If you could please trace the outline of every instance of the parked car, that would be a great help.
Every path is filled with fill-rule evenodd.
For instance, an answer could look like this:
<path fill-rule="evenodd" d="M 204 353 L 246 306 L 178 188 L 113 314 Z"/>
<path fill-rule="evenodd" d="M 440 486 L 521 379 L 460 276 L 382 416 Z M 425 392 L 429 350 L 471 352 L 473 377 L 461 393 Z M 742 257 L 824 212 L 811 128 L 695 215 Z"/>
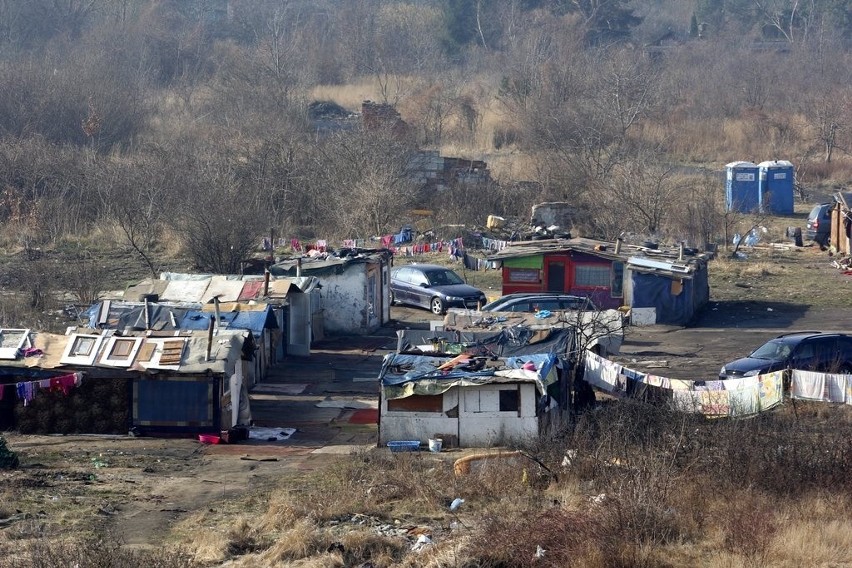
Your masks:
<path fill-rule="evenodd" d="M 475 309 L 487 303 L 486 295 L 477 288 L 467 285 L 459 275 L 450 269 L 439 265 L 425 264 L 410 264 L 392 270 L 390 286 L 391 302 L 425 307 L 438 316 L 444 314 L 448 307 L 455 307 Z"/>
<path fill-rule="evenodd" d="M 835 203 L 822 203 L 815 206 L 808 215 L 806 226 L 806 238 L 817 243 L 822 247 L 826 247 L 829 243 L 830 237 L 830 230 L 831 212 Z"/>
<path fill-rule="evenodd" d="M 482 307 L 482 311 L 534 312 L 541 310 L 558 311 L 570 310 L 581 311 L 597 311 L 597 307 L 589 297 L 553 292 L 555 293 L 517 293 L 505 295 Z"/>
<path fill-rule="evenodd" d="M 811 370 L 820 372 L 852 373 L 852 336 L 844 334 L 811 331 L 784 334 L 770 340 L 758 348 L 749 355 L 726 364 L 720 370 L 719 379 L 742 378 L 785 369 Z"/>

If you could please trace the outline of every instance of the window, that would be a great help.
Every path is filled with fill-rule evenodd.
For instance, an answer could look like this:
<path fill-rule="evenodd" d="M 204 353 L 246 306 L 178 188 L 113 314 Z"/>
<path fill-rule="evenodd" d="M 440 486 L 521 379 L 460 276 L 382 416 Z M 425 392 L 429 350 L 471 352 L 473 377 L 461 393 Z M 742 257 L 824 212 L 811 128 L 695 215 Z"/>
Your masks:
<path fill-rule="evenodd" d="M 609 265 L 589 264 L 575 264 L 574 285 L 580 287 L 596 287 L 609 288 L 611 280 L 611 270 Z"/>
<path fill-rule="evenodd" d="M 113 344 L 109 352 L 110 358 L 128 358 L 136 343 L 136 339 L 117 339 Z"/>
<path fill-rule="evenodd" d="M 502 412 L 517 412 L 521 406 L 519 405 L 520 399 L 519 392 L 516 388 L 512 390 L 499 390 L 499 410 Z"/>
<path fill-rule="evenodd" d="M 143 341 L 142 337 L 117 337 L 113 336 L 108 339 L 103 355 L 100 360 L 101 364 L 112 366 L 127 367 L 131 365 Z"/>
<path fill-rule="evenodd" d="M 536 283 L 540 282 L 540 271 L 536 269 L 508 268 L 508 282 L 517 283 Z"/>
<path fill-rule="evenodd" d="M 439 395 L 414 395 L 398 399 L 391 399 L 387 401 L 387 410 L 390 412 L 423 412 L 440 413 L 443 409 L 443 394 Z"/>
<path fill-rule="evenodd" d="M 402 268 L 393 273 L 392 278 L 397 280 L 401 282 L 410 282 L 412 270 L 408 268 Z"/>
<path fill-rule="evenodd" d="M 95 344 L 95 339 L 91 337 L 77 337 L 73 342 L 71 350 L 69 354 L 76 357 L 83 357 L 90 356 Z"/>
<path fill-rule="evenodd" d="M 611 297 L 615 298 L 619 298 L 623 297 L 624 264 L 623 262 L 617 261 L 612 262 L 612 279 L 610 287 L 611 293 Z"/>
<path fill-rule="evenodd" d="M 65 347 L 61 361 L 64 364 L 79 364 L 90 365 L 94 364 L 96 356 L 98 355 L 104 336 L 93 335 L 76 334 L 70 337 Z"/>
<path fill-rule="evenodd" d="M 417 271 L 412 271 L 408 282 L 416 286 L 418 286 L 429 283 L 425 274 Z"/>

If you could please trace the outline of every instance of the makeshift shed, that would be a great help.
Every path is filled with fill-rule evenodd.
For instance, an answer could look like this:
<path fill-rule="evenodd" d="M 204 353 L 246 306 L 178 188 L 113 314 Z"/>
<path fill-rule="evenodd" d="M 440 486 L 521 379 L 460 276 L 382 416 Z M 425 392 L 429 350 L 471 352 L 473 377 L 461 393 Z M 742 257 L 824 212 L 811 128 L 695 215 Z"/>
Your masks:
<path fill-rule="evenodd" d="M 551 411 L 557 411 L 558 406 L 548 390 L 559 383 L 556 355 L 550 354 L 516 356 L 507 359 L 450 357 L 422 355 L 390 354 L 385 357 L 381 372 L 379 439 L 381 444 L 396 440 L 419 440 L 424 443 L 433 438 L 454 437 L 462 448 L 529 443 L 538 437 L 543 417 Z"/>
<path fill-rule="evenodd" d="M 627 264 L 627 275 L 630 283 L 626 286 L 628 302 L 631 308 L 631 318 L 635 325 L 667 324 L 682 325 L 691 321 L 709 300 L 709 287 L 707 263 L 699 263 L 689 265 L 663 260 L 636 258 L 629 258 Z"/>
<path fill-rule="evenodd" d="M 124 302 L 105 300 L 92 305 L 83 315 L 92 329 L 117 331 L 122 333 L 146 331 L 166 332 L 193 331 L 208 331 L 217 337 L 223 330 L 245 330 L 252 333 L 252 343 L 257 355 L 253 359 L 253 368 L 248 378 L 250 386 L 264 378 L 269 367 L 279 361 L 278 347 L 282 342 L 282 331 L 273 306 L 265 303 L 250 304 L 235 302 L 204 304 L 188 304 L 140 302 Z"/>
<path fill-rule="evenodd" d="M 380 249 L 344 249 L 335 254 L 322 253 L 312 257 L 303 257 L 286 260 L 270 266 L 269 272 L 276 277 L 312 276 L 318 279 L 322 301 L 321 310 L 325 334 L 365 334 L 376 330 L 390 321 L 390 271 L 391 251 Z"/>
<path fill-rule="evenodd" d="M 211 340 L 207 332 L 133 333 L 116 334 L 111 330 L 73 329 L 66 335 L 32 333 L 32 347 L 0 362 L 1 400 L 15 403 L 15 421 L 28 424 L 24 430 L 45 433 L 95 433 L 178 434 L 219 433 L 234 426 L 250 424 L 251 418 L 245 377 L 250 368 L 247 364 L 251 354 L 252 334 L 245 331 L 225 331 Z M 92 385 L 115 387 L 106 390 L 87 388 Z"/>
<path fill-rule="evenodd" d="M 709 283 L 707 277 L 707 261 L 709 256 L 683 246 L 665 249 L 653 244 L 633 245 L 617 241 L 615 243 L 581 238 L 515 242 L 487 259 L 502 262 L 503 283 L 502 294 L 521 292 L 562 292 L 591 298 L 600 309 L 629 306 L 633 324 L 665 322 L 680 325 L 688 323 L 709 300 Z"/>

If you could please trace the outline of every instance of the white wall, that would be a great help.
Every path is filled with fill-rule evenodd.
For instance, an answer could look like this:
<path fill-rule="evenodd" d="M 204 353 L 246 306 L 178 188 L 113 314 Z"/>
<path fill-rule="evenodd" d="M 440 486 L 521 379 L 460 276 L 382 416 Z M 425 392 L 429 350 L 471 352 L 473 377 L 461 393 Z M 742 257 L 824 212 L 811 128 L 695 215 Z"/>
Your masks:
<path fill-rule="evenodd" d="M 334 274 L 321 277 L 323 304 L 324 331 L 329 334 L 352 333 L 365 333 L 372 330 L 367 328 L 367 320 L 369 305 L 366 295 L 367 285 L 365 264 L 353 264 L 342 274 Z"/>
<path fill-rule="evenodd" d="M 463 447 L 487 447 L 497 445 L 505 445 L 515 442 L 530 442 L 538 436 L 538 419 L 535 415 L 537 396 L 534 384 L 486 385 L 474 389 L 465 388 L 459 415 L 459 444 Z M 499 412 L 499 390 L 517 390 L 520 385 L 520 411 Z"/>
<path fill-rule="evenodd" d="M 448 417 L 446 413 L 458 405 L 458 389 L 453 388 L 443 394 L 443 409 L 441 413 L 431 412 L 387 411 L 387 398 L 381 397 L 379 437 L 379 442 L 382 446 L 389 441 L 398 440 L 419 440 L 424 444 L 437 434 L 453 434 L 458 435 L 458 419 Z"/>
<path fill-rule="evenodd" d="M 392 440 L 419 440 L 424 443 L 437 434 L 457 434 L 460 447 L 485 447 L 510 444 L 514 442 L 530 442 L 538 436 L 538 419 L 535 413 L 538 396 L 534 384 L 521 384 L 520 411 L 499 412 L 499 390 L 518 390 L 518 384 L 493 384 L 476 387 L 453 388 L 443 394 L 443 411 L 439 413 L 398 411 L 387 411 L 387 399 L 381 399 L 380 438 L 379 443 L 383 445 Z M 458 418 L 449 418 L 446 413 L 458 405 Z"/>

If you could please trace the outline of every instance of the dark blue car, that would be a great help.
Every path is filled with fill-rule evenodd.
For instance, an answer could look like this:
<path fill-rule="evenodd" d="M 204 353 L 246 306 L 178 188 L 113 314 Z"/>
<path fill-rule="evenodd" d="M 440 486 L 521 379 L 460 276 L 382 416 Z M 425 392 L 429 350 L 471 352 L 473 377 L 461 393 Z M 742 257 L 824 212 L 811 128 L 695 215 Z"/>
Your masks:
<path fill-rule="evenodd" d="M 448 307 L 454 307 L 476 309 L 486 303 L 486 296 L 481 290 L 465 284 L 463 279 L 453 271 L 440 265 L 424 264 L 411 264 L 394 269 L 391 274 L 390 290 L 392 303 L 407 304 L 426 308 L 436 315 L 443 315 Z"/>
<path fill-rule="evenodd" d="M 852 373 L 852 337 L 845 334 L 814 332 L 799 332 L 782 335 L 770 340 L 758 348 L 749 355 L 726 364 L 720 370 L 720 379 L 747 377 L 785 369 L 793 369 L 846 374 Z"/>

